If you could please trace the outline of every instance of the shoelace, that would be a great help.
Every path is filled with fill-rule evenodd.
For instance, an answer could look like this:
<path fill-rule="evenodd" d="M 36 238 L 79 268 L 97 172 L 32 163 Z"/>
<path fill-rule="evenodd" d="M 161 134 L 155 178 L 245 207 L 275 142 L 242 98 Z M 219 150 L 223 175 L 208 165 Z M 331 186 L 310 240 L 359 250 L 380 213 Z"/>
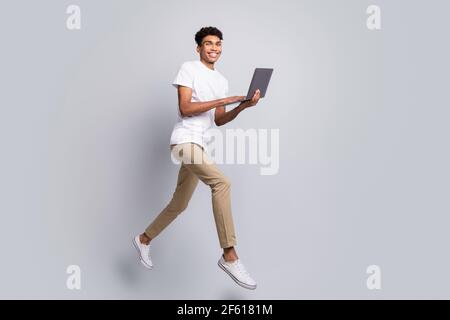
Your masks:
<path fill-rule="evenodd" d="M 236 264 L 237 267 L 240 272 L 248 278 L 250 278 L 250 275 L 244 266 L 239 259 Z"/>
<path fill-rule="evenodd" d="M 143 249 L 144 247 L 144 252 L 147 257 L 149 257 L 149 252 L 150 246 L 148 245 L 142 245 Z"/>

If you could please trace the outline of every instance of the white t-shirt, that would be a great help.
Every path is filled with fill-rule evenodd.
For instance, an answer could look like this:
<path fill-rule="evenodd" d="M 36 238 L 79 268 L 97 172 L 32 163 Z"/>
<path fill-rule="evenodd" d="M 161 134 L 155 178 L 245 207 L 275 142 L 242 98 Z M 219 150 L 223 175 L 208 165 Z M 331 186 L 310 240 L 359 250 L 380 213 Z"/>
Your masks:
<path fill-rule="evenodd" d="M 191 102 L 201 102 L 225 98 L 228 94 L 228 80 L 216 69 L 212 70 L 205 65 L 199 60 L 184 62 L 178 72 L 172 84 L 176 89 L 180 85 L 188 87 L 192 89 L 192 95 Z M 178 120 L 173 129 L 170 140 L 170 144 L 179 144 L 189 142 L 193 142 L 203 146 L 205 150 L 210 138 L 208 134 L 208 130 L 214 123 L 215 108 L 208 111 L 192 116 L 182 117 L 178 108 Z"/>

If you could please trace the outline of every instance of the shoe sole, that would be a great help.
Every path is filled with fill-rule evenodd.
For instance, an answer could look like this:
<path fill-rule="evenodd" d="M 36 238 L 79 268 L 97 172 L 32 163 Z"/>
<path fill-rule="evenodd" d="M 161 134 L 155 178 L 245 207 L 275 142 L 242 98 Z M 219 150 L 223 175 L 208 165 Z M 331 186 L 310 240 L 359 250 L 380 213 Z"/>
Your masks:
<path fill-rule="evenodd" d="M 143 259 L 142 259 L 140 250 L 138 244 L 137 244 L 135 239 L 132 240 L 133 245 L 137 251 L 139 258 L 140 261 L 142 265 L 148 269 L 153 269 L 153 266 L 148 265 Z"/>
<path fill-rule="evenodd" d="M 244 283 L 239 280 L 231 273 L 218 261 L 218 266 L 224 271 L 240 286 L 247 289 L 251 290 L 255 290 L 257 286 L 255 284 L 254 286 L 250 285 Z"/>

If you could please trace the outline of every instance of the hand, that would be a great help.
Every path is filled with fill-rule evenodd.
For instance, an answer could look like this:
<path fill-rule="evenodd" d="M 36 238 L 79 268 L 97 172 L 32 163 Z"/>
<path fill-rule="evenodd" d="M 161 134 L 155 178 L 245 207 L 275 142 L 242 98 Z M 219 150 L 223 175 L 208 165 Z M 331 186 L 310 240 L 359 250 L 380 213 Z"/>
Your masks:
<path fill-rule="evenodd" d="M 255 93 L 250 101 L 247 101 L 247 107 L 251 107 L 256 105 L 259 101 L 260 97 L 260 91 L 258 88 L 255 92 Z"/>
<path fill-rule="evenodd" d="M 243 100 L 247 97 L 245 96 L 233 96 L 225 98 L 224 99 L 224 105 L 230 104 L 242 101 Z"/>

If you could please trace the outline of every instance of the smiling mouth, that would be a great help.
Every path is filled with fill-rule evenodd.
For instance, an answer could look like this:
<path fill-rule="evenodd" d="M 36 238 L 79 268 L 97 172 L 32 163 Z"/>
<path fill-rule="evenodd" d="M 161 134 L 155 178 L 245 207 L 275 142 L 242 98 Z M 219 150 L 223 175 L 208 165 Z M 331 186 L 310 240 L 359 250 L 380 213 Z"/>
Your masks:
<path fill-rule="evenodd" d="M 216 53 L 208 53 L 207 55 L 214 58 L 215 57 L 216 57 L 220 54 Z"/>

